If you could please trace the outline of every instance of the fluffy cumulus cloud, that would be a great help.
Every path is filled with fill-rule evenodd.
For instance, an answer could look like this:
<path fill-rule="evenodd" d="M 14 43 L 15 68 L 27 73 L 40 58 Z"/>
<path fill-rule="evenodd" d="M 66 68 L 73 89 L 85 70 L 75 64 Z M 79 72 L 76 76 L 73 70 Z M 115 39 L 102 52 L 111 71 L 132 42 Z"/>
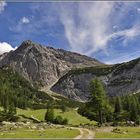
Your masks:
<path fill-rule="evenodd" d="M 136 23 L 135 23 L 129 27 L 125 28 L 120 28 L 116 25 L 121 21 L 124 20 L 126 16 L 131 8 L 130 4 L 128 3 L 121 3 L 111 2 L 91 2 L 87 3 L 81 3 L 77 4 L 75 9 L 68 5 L 64 6 L 62 4 L 61 8 L 61 12 L 59 12 L 61 21 L 64 27 L 66 37 L 70 45 L 72 51 L 74 51 L 89 55 L 91 55 L 96 52 L 102 50 L 106 52 L 109 42 L 119 37 L 123 38 L 123 45 L 126 45 L 129 41 L 134 39 L 136 36 L 140 35 L 140 25 Z"/>
<path fill-rule="evenodd" d="M 12 47 L 9 43 L 5 42 L 0 42 L 0 54 L 2 54 L 6 52 L 11 52 L 9 51 L 14 50 L 16 49 Z"/>
<path fill-rule="evenodd" d="M 0 1 L 0 13 L 2 13 L 4 11 L 5 7 L 7 4 L 5 1 Z"/>
<path fill-rule="evenodd" d="M 20 23 L 25 24 L 31 23 L 30 22 L 30 21 L 27 17 L 23 17 L 22 19 L 21 17 Z"/>

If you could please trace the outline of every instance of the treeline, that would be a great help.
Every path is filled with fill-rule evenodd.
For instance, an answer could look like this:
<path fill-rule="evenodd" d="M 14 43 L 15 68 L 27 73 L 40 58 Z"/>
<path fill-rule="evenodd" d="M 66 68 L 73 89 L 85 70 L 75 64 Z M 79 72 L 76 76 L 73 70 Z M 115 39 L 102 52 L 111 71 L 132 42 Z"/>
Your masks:
<path fill-rule="evenodd" d="M 43 103 L 47 101 L 53 99 L 45 93 L 40 91 L 38 91 L 38 89 L 32 85 L 25 79 L 16 72 L 13 70 L 7 67 L 4 67 L 0 69 L 0 106 L 9 106 L 11 103 L 15 105 L 14 106 L 24 109 L 28 107 L 30 107 L 31 108 L 33 104 L 38 103 Z"/>
<path fill-rule="evenodd" d="M 3 67 L 1 68 L 0 69 L 0 106 L 3 108 L 0 112 L 0 121 L 6 120 L 8 121 L 17 119 L 15 115 L 16 115 L 16 107 L 24 109 L 28 108 L 26 107 L 33 108 L 34 106 L 34 104 L 46 103 L 47 105 L 47 101 L 52 100 L 52 98 L 45 93 L 40 91 L 38 91 L 38 89 L 32 85 L 25 79 L 16 72 L 8 67 Z"/>
<path fill-rule="evenodd" d="M 114 110 L 114 120 L 116 123 L 116 125 L 118 121 L 124 122 L 131 121 L 135 122 L 135 124 L 140 124 L 140 94 L 138 93 L 139 94 L 135 94 L 124 96 L 118 96 L 110 99 L 110 104 L 113 106 Z"/>
<path fill-rule="evenodd" d="M 81 115 L 85 116 L 91 120 L 96 120 L 101 126 L 103 123 L 110 122 L 114 125 L 122 124 L 128 122 L 132 122 L 135 124 L 140 124 L 140 94 L 135 94 L 124 96 L 120 96 L 107 98 L 106 95 L 102 82 L 98 79 L 94 79 L 96 80 L 92 80 L 90 84 L 90 93 L 89 102 L 87 102 L 84 106 L 80 107 L 78 111 Z"/>

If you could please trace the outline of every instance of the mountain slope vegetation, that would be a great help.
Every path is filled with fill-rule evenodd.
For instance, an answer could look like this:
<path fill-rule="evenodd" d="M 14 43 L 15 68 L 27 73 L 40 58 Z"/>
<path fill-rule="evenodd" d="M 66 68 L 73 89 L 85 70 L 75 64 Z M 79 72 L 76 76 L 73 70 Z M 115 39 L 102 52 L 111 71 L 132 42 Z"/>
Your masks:
<path fill-rule="evenodd" d="M 87 101 L 87 100 L 89 96 L 89 84 L 91 80 L 97 78 L 95 77 L 99 77 L 104 84 L 104 86 L 106 90 L 107 95 L 111 96 L 124 95 L 135 93 L 139 92 L 140 88 L 140 73 L 139 75 L 140 69 L 140 58 L 139 58 L 129 62 L 120 64 L 112 65 L 106 65 L 90 67 L 83 68 L 79 68 L 71 70 L 66 74 L 60 78 L 56 84 L 51 88 L 51 90 L 57 93 L 64 95 L 69 98 L 76 100 L 80 100 Z"/>

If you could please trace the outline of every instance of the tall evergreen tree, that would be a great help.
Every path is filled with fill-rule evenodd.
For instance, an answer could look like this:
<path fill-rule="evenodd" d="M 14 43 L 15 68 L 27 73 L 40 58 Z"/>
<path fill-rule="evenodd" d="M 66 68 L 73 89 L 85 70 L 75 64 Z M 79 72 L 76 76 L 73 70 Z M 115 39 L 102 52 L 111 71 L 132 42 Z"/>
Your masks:
<path fill-rule="evenodd" d="M 120 113 L 122 109 L 121 101 L 119 96 L 117 96 L 115 102 L 115 106 L 114 113 Z"/>
<path fill-rule="evenodd" d="M 90 106 L 94 109 L 95 113 L 96 111 L 97 113 L 98 118 L 97 116 L 98 120 L 98 121 L 101 125 L 103 122 L 103 113 L 104 115 L 106 105 L 108 104 L 104 88 L 103 89 L 103 85 L 101 81 L 97 78 L 93 80 L 92 80 L 90 84 L 90 94 L 91 92 L 90 96 L 91 94 L 90 99 L 90 103 L 89 101 Z"/>
<path fill-rule="evenodd" d="M 48 103 L 47 112 L 46 110 L 45 116 L 45 120 L 48 122 L 53 122 L 54 120 L 54 112 L 53 108 L 52 103 Z"/>
<path fill-rule="evenodd" d="M 135 121 L 137 121 L 139 117 L 138 110 L 137 102 L 136 101 L 134 97 L 131 99 L 131 103 L 130 116 L 130 120 Z"/>

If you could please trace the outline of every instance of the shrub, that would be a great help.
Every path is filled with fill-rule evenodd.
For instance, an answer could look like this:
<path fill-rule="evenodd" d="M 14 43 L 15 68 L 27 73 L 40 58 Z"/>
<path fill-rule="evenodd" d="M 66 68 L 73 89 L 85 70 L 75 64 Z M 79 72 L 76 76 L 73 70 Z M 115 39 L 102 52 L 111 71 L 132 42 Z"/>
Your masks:
<path fill-rule="evenodd" d="M 54 120 L 54 110 L 52 109 L 48 109 L 45 115 L 45 119 L 47 122 L 51 122 L 51 124 Z"/>
<path fill-rule="evenodd" d="M 60 124 L 65 125 L 63 124 L 68 124 L 68 119 L 66 118 L 63 119 L 61 116 L 56 116 L 55 120 L 54 118 L 54 123 L 56 124 Z"/>
<path fill-rule="evenodd" d="M 62 124 L 63 120 L 64 119 L 60 116 L 57 116 L 54 121 L 54 123 L 58 124 Z"/>
<path fill-rule="evenodd" d="M 62 123 L 64 124 L 68 124 L 68 119 L 66 118 L 64 118 Z"/>

